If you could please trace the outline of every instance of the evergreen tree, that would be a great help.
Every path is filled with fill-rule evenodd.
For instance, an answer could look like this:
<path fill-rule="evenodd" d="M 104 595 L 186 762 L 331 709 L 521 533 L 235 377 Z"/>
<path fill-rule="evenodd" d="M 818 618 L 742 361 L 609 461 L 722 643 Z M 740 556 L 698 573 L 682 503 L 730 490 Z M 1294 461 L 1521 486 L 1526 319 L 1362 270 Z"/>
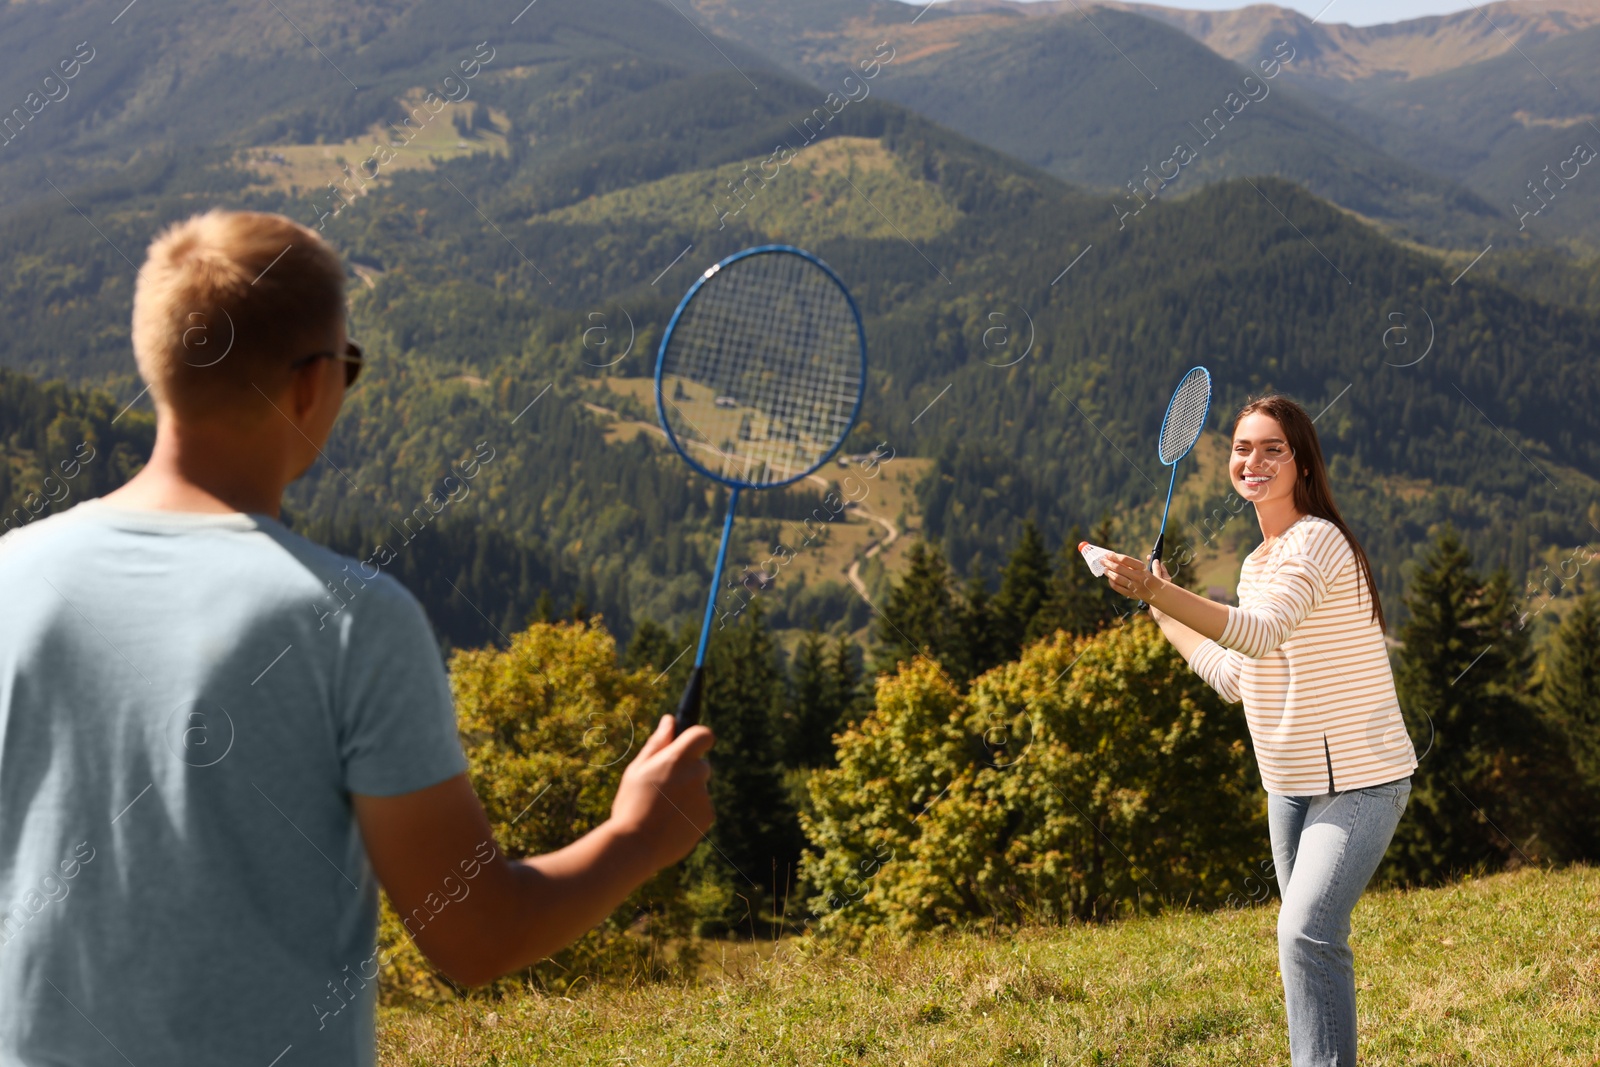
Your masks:
<path fill-rule="evenodd" d="M 1525 634 L 1515 626 L 1516 606 L 1504 574 L 1485 580 L 1473 569 L 1471 557 L 1453 530 L 1446 529 L 1435 541 L 1406 594 L 1409 619 L 1402 630 L 1396 677 L 1398 692 L 1419 758 L 1408 809 L 1387 856 L 1386 874 L 1406 881 L 1431 882 L 1477 867 L 1498 867 L 1512 859 L 1530 859 L 1541 829 L 1550 825 L 1530 795 L 1519 788 L 1553 754 L 1526 692 L 1531 665 Z M 1541 803 L 1547 813 L 1554 798 L 1546 796 Z"/>
<path fill-rule="evenodd" d="M 1083 539 L 1080 527 L 1073 525 L 1060 549 L 1058 564 L 1051 578 L 1045 597 L 1031 623 L 1025 640 L 1031 641 L 1062 629 L 1074 636 L 1094 633 L 1118 614 L 1117 597 L 1104 578 L 1096 578 L 1083 561 L 1077 547 Z M 1097 544 L 1106 545 L 1112 534 L 1110 520 L 1106 518 L 1090 538 Z"/>
<path fill-rule="evenodd" d="M 1019 539 L 1011 553 L 1001 576 L 999 590 L 993 601 L 993 615 L 995 638 L 1004 659 L 1015 659 L 1034 632 L 1034 622 L 1049 592 L 1053 575 L 1048 550 L 1035 522 L 1031 518 L 1024 521 Z"/>
<path fill-rule="evenodd" d="M 784 762 L 788 767 L 809 769 L 833 765 L 834 757 L 833 737 L 871 709 L 870 695 L 863 689 L 864 671 L 862 648 L 847 635 L 839 635 L 830 645 L 815 628 L 803 637 L 796 651 L 791 670 L 788 700 L 783 722 Z"/>
<path fill-rule="evenodd" d="M 1600 596 L 1592 592 L 1581 597 L 1568 612 L 1557 631 L 1545 661 L 1541 697 L 1547 716 L 1565 742 L 1574 764 L 1588 786 L 1600 788 Z"/>
<path fill-rule="evenodd" d="M 975 558 L 960 601 L 956 606 L 956 629 L 954 646 L 944 663 L 949 674 L 962 686 L 1007 658 L 1006 649 L 1002 636 L 998 632 L 997 613 L 979 564 Z"/>
<path fill-rule="evenodd" d="M 903 579 L 893 587 L 875 628 L 877 670 L 890 671 L 920 654 L 944 662 L 955 646 L 956 602 L 951 590 L 949 568 L 940 550 L 935 546 L 919 542 L 912 545 L 908 554 L 909 567 Z"/>
<path fill-rule="evenodd" d="M 530 622 L 552 622 L 554 617 L 554 605 L 548 587 L 541 590 L 540 594 L 533 611 L 530 616 Z"/>
<path fill-rule="evenodd" d="M 652 668 L 658 671 L 664 668 L 673 658 L 671 634 L 666 628 L 655 622 L 647 619 L 637 624 L 632 639 L 627 646 L 623 659 L 624 668 L 631 671 L 647 668 Z"/>
<path fill-rule="evenodd" d="M 828 649 L 821 633 L 814 629 L 804 635 L 795 653 L 783 725 L 784 761 L 789 767 L 813 768 L 827 764 L 832 756 L 832 735 L 836 728 L 841 708 L 835 674 L 828 660 Z"/>
<path fill-rule="evenodd" d="M 864 674 L 861 648 L 847 636 L 841 634 L 835 641 L 829 666 L 833 677 L 833 689 L 838 708 L 834 728 L 836 732 L 859 720 L 862 714 L 872 707 L 872 694 L 863 688 Z M 827 763 L 833 765 L 835 754 L 830 741 Z"/>
<path fill-rule="evenodd" d="M 732 866 L 735 897 L 704 928 L 715 931 L 718 917 L 728 930 L 747 931 L 753 913 L 757 934 L 764 933 L 761 916 L 774 914 L 788 894 L 802 842 L 798 821 L 783 781 L 775 729 L 782 713 L 785 676 L 758 599 L 729 628 L 714 633 L 709 647 L 702 719 L 718 737 L 709 758 L 714 770 L 709 786 L 717 817 L 708 837 L 714 855 L 702 859 L 707 866 Z"/>
<path fill-rule="evenodd" d="M 675 635 L 665 627 L 649 619 L 639 623 L 624 655 L 623 664 L 629 671 L 649 667 L 651 692 L 656 695 L 657 702 L 647 710 L 648 718 L 641 726 L 648 731 L 654 728 L 661 715 L 673 714 L 677 708 L 692 665 L 691 647 L 698 639 L 697 627 L 687 624 Z"/>

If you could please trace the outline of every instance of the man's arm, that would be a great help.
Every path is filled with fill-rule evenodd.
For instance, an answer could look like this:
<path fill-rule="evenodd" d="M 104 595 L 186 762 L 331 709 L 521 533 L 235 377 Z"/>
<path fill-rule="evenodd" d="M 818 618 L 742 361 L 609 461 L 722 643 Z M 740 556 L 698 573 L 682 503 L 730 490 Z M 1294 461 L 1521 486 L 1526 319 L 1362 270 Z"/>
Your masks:
<path fill-rule="evenodd" d="M 703 757 L 714 741 L 708 729 L 695 725 L 674 740 L 672 718 L 664 718 L 624 773 L 608 820 L 580 839 L 555 852 L 518 861 L 506 860 L 493 845 L 493 834 L 486 815 L 465 774 L 416 792 L 391 797 L 355 795 L 354 807 L 373 868 L 402 920 L 418 909 L 428 920 L 411 929 L 420 950 L 451 979 L 474 986 L 544 959 L 594 927 L 655 872 L 687 855 L 714 821 L 706 784 L 711 770 Z"/>

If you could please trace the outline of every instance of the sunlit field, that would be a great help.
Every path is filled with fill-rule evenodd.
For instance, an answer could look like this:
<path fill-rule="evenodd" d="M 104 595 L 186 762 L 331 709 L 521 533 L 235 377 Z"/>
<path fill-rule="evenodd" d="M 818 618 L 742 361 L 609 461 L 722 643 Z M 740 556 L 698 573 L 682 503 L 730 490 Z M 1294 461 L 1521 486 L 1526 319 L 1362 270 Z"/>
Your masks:
<path fill-rule="evenodd" d="M 380 1059 L 384 1065 L 551 1064 L 988 1064 L 1095 1065 L 1287 1064 L 1288 1051 L 1277 966 L 1274 905 L 1206 914 L 1182 913 L 1103 926 L 1032 929 L 1017 935 L 961 934 L 906 945 L 879 944 L 851 952 L 793 940 L 759 952 L 747 946 L 711 952 L 712 970 L 693 987 L 574 988 L 570 997 L 528 996 L 497 1002 L 459 1003 L 427 1011 L 387 1010 L 380 1019 Z M 1422 891 L 1372 893 L 1362 900 L 1354 919 L 1363 1063 L 1371 1065 L 1589 1065 L 1600 1061 L 1600 872 L 1582 867 L 1556 872 L 1528 870 Z"/>

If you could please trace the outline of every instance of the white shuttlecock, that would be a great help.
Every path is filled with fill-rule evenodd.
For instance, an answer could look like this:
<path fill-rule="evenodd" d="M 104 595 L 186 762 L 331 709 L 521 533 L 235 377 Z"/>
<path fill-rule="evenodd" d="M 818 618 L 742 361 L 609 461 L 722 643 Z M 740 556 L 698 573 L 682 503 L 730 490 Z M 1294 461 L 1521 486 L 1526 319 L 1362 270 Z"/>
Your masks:
<path fill-rule="evenodd" d="M 1082 541 L 1078 547 L 1093 575 L 1097 577 L 1104 576 L 1105 570 L 1104 558 L 1110 554 L 1110 550 Z"/>

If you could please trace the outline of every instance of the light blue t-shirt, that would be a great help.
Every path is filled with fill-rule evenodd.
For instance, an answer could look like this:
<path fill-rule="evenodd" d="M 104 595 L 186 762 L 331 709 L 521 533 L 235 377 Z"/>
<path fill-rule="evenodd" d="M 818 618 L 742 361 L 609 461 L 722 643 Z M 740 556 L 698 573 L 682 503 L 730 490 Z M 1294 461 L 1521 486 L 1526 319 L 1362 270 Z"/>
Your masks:
<path fill-rule="evenodd" d="M 130 511 L 92 500 L 0 538 L 0 1065 L 173 1067 L 353 1065 L 373 1063 L 376 886 L 352 812 L 350 794 L 395 795 L 425 788 L 465 771 L 447 679 L 433 633 L 417 601 L 390 577 L 308 541 L 265 515 Z"/>

